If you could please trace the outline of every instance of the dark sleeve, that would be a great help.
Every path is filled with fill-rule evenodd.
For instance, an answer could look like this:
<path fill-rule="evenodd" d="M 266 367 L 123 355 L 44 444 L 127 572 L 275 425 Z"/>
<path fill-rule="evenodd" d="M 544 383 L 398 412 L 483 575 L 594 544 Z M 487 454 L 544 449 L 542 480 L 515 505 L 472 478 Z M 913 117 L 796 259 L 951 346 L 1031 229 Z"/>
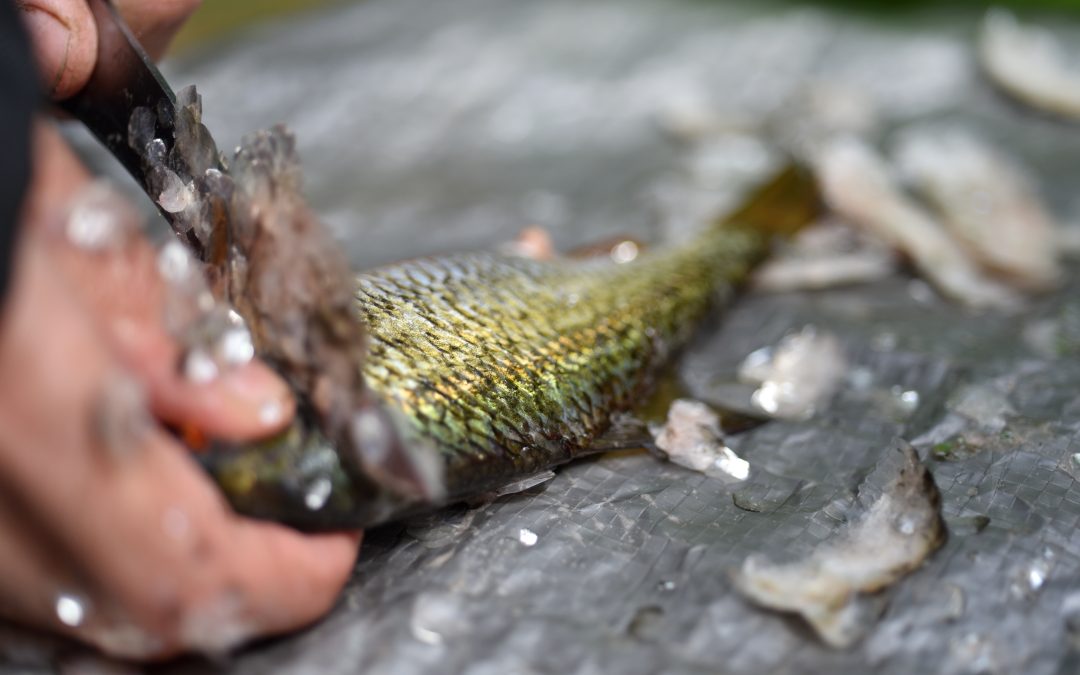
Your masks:
<path fill-rule="evenodd" d="M 12 0 L 0 0 L 0 304 L 6 294 L 21 203 L 30 177 L 30 130 L 32 114 L 40 104 L 36 67 L 20 16 Z"/>

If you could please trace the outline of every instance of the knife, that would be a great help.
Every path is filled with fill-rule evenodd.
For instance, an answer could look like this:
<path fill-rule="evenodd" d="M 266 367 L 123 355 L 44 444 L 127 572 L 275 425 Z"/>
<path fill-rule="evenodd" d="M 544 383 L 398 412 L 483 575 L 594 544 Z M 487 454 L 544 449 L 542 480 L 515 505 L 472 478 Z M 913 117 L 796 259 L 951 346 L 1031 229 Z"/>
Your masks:
<path fill-rule="evenodd" d="M 98 35 L 98 52 L 95 67 L 86 86 L 75 95 L 60 103 L 61 107 L 84 124 L 139 183 L 175 231 L 199 259 L 206 260 L 204 246 L 191 229 L 183 227 L 179 215 L 160 206 L 152 168 L 144 159 L 146 149 L 137 147 L 140 138 L 148 137 L 160 141 L 160 148 L 170 159 L 170 168 L 186 183 L 202 172 L 173 151 L 177 136 L 176 125 L 179 112 L 177 97 L 124 21 L 114 4 L 108 0 L 87 0 L 94 17 Z M 139 130 L 133 128 L 133 115 L 140 109 L 153 112 L 142 119 L 153 128 Z M 225 173 L 220 157 L 214 157 L 214 167 Z M 216 148 L 203 126 L 212 147 Z"/>
<path fill-rule="evenodd" d="M 430 497 L 437 488 L 419 468 L 426 460 L 402 443 L 396 428 L 366 388 L 360 373 L 365 350 L 362 326 L 352 306 L 355 282 L 347 261 L 330 232 L 316 218 L 298 191 L 298 178 L 289 175 L 294 157 L 292 137 L 282 127 L 255 136 L 233 161 L 241 184 L 285 182 L 260 198 L 246 193 L 233 198 L 235 184 L 210 134 L 201 121 L 201 103 L 192 86 L 174 94 L 110 0 L 88 0 L 98 31 L 98 59 L 87 85 L 61 106 L 83 122 L 138 182 L 182 240 L 224 286 L 222 292 L 245 319 L 259 351 L 293 386 L 305 422 L 318 426 L 333 443 L 346 469 L 363 480 L 381 475 L 390 490 L 411 496 Z M 372 453 L 356 438 L 356 418 L 375 425 L 386 441 Z M 274 284 L 275 293 L 249 291 L 257 283 L 262 270 L 287 276 L 289 284 Z M 194 191 L 193 209 L 164 198 L 167 185 Z M 293 245 L 303 244 L 301 256 Z"/>

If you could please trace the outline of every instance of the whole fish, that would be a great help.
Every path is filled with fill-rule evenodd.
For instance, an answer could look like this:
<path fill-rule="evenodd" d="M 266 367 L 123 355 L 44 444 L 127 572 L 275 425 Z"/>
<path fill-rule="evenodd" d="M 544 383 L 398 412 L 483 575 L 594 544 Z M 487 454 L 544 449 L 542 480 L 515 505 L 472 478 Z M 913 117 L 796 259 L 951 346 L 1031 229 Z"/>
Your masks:
<path fill-rule="evenodd" d="M 301 416 L 286 433 L 263 443 L 213 450 L 202 460 L 237 511 L 310 530 L 365 527 L 498 488 L 607 446 L 602 442 L 614 419 L 640 402 L 676 351 L 686 344 L 704 318 L 727 302 L 754 264 L 767 254 L 771 240 L 794 231 L 817 213 L 818 197 L 810 177 L 793 167 L 782 172 L 731 215 L 712 224 L 688 241 L 646 251 L 630 262 L 618 264 L 610 256 L 540 260 L 491 251 L 422 258 L 379 268 L 358 277 L 357 307 L 367 331 L 367 354 L 362 373 L 373 398 L 394 424 L 394 439 L 378 423 L 358 433 L 370 453 L 406 453 L 401 459 L 418 465 L 434 488 L 424 496 L 406 494 L 366 473 L 360 463 L 343 456 Z"/>

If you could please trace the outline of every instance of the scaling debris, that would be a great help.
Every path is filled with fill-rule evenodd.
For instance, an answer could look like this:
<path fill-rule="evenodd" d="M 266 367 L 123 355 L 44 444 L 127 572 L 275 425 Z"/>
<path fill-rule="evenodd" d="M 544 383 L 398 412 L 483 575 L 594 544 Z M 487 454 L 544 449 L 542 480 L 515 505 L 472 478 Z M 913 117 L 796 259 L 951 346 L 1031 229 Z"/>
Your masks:
<path fill-rule="evenodd" d="M 967 253 L 924 208 L 904 193 L 886 160 L 865 142 L 851 137 L 836 139 L 825 145 L 817 155 L 816 164 L 823 192 L 830 207 L 848 220 L 875 233 L 906 254 L 921 273 L 947 296 L 975 308 L 1009 308 L 1019 305 L 1019 296 L 1010 288 L 986 276 Z"/>
<path fill-rule="evenodd" d="M 944 226 L 977 262 L 1019 287 L 1036 290 L 1053 286 L 1060 276 L 1057 254 L 1060 229 L 1034 188 L 1015 162 L 972 132 L 962 128 L 932 125 L 907 128 L 900 136 L 895 155 L 898 168 L 903 177 L 938 213 Z"/>
<path fill-rule="evenodd" d="M 658 449 L 665 453 L 670 461 L 710 476 L 739 481 L 746 480 L 750 472 L 750 464 L 725 445 L 718 415 L 703 403 L 679 398 L 672 404 L 665 424 L 651 429 Z"/>
<path fill-rule="evenodd" d="M 914 449 L 905 443 L 897 450 L 903 459 L 898 475 L 860 519 L 800 560 L 780 564 L 757 556 L 749 556 L 733 577 L 736 588 L 753 602 L 766 608 L 795 613 L 803 617 L 826 644 L 838 648 L 849 647 L 863 637 L 870 623 L 884 608 L 883 590 L 916 568 L 944 543 L 946 532 L 940 511 L 941 497 L 930 473 L 921 463 Z"/>
<path fill-rule="evenodd" d="M 818 223 L 796 234 L 790 243 L 783 245 L 753 273 L 751 284 L 755 290 L 774 292 L 827 288 L 873 281 L 888 277 L 897 271 L 898 257 L 878 239 L 870 237 L 837 218 L 828 217 Z"/>
<path fill-rule="evenodd" d="M 805 326 L 801 331 L 787 335 L 779 341 L 775 347 L 764 347 L 749 354 L 740 366 L 738 375 L 740 380 L 759 385 L 752 398 L 753 405 L 771 417 L 787 419 L 807 419 L 827 404 L 842 382 L 849 365 L 837 338 L 830 333 L 817 330 L 812 326 Z"/>
<path fill-rule="evenodd" d="M 1073 119 L 1080 119 L 1080 69 L 1072 65 L 1062 46 L 1048 30 L 1021 23 L 1009 11 L 993 10 L 987 14 L 983 22 L 978 47 L 978 57 L 982 68 L 995 85 L 1015 98 L 1035 108 Z"/>

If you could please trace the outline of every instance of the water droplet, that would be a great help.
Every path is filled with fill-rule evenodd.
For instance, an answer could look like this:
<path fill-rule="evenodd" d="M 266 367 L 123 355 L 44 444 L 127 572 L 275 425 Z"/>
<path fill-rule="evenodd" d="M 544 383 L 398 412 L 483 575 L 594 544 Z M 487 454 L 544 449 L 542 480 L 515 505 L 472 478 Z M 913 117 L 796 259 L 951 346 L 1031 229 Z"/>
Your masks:
<path fill-rule="evenodd" d="M 461 599 L 452 594 L 438 593 L 423 593 L 416 598 L 409 624 L 413 637 L 424 644 L 439 646 L 451 639 L 467 634 L 469 624 Z"/>
<path fill-rule="evenodd" d="M 231 365 L 243 365 L 254 359 L 255 351 L 251 335 L 247 328 L 242 326 L 238 327 L 234 326 L 223 333 L 219 340 L 218 350 L 224 363 Z"/>
<path fill-rule="evenodd" d="M 1075 468 L 1080 468 L 1080 452 L 1071 455 L 1071 461 Z"/>
<path fill-rule="evenodd" d="M 440 646 L 443 642 L 443 638 L 441 634 L 415 622 L 410 625 L 414 638 L 423 643 L 433 646 Z"/>
<path fill-rule="evenodd" d="M 673 581 L 669 580 L 661 580 L 657 585 L 657 589 L 661 591 L 668 592 L 672 592 L 677 588 L 677 584 Z"/>
<path fill-rule="evenodd" d="M 311 484 L 305 494 L 305 505 L 309 510 L 316 511 L 324 507 L 331 494 L 332 490 L 332 484 L 329 478 L 324 477 L 320 477 Z"/>
<path fill-rule="evenodd" d="M 122 244 L 125 232 L 123 206 L 109 188 L 95 184 L 85 190 L 78 195 L 65 223 L 65 233 L 69 241 L 78 248 L 93 251 L 100 251 Z"/>
<path fill-rule="evenodd" d="M 267 426 L 271 426 L 280 423 L 284 415 L 284 407 L 280 401 L 274 399 L 266 402 L 260 407 L 259 414 L 260 422 Z"/>
<path fill-rule="evenodd" d="M 538 541 L 538 534 L 527 528 L 520 528 L 518 535 L 518 539 L 521 544 L 527 547 L 533 547 Z"/>
<path fill-rule="evenodd" d="M 766 382 L 754 392 L 751 399 L 753 404 L 757 406 L 763 411 L 771 415 L 776 414 L 779 410 L 779 389 L 775 382 Z"/>
<path fill-rule="evenodd" d="M 219 372 L 218 366 L 210 354 L 202 348 L 197 348 L 188 352 L 184 361 L 184 374 L 186 378 L 195 383 L 204 384 L 213 380 L 218 376 Z"/>
<path fill-rule="evenodd" d="M 568 306 L 572 307 L 578 304 L 580 300 L 579 294 L 575 293 L 570 293 L 566 298 L 566 302 Z"/>
<path fill-rule="evenodd" d="M 174 284 L 181 284 L 189 279 L 194 263 L 193 259 L 185 245 L 175 239 L 166 243 L 161 249 L 158 255 L 158 270 L 165 281 Z"/>
<path fill-rule="evenodd" d="M 639 254 L 639 248 L 637 244 L 630 240 L 625 240 L 615 245 L 611 250 L 610 256 L 613 262 L 620 264 L 628 263 L 636 259 Z"/>
<path fill-rule="evenodd" d="M 65 592 L 61 592 L 57 597 L 55 605 L 55 609 L 57 617 L 64 625 L 71 627 L 78 627 L 85 621 L 86 615 L 86 601 L 76 594 Z"/>
<path fill-rule="evenodd" d="M 899 387 L 894 387 L 892 390 L 893 395 L 896 399 L 901 409 L 906 413 L 912 413 L 917 407 L 920 400 L 920 396 L 918 392 L 914 390 L 903 390 Z"/>
<path fill-rule="evenodd" d="M 1013 596 L 1019 599 L 1029 599 L 1033 597 L 1044 587 L 1052 568 L 1051 560 L 1043 556 L 1033 560 L 1019 568 L 1013 575 L 1010 590 Z"/>
<path fill-rule="evenodd" d="M 1032 565 L 1028 571 L 1027 577 L 1029 588 L 1034 591 L 1039 590 L 1045 582 L 1048 571 L 1045 566 L 1039 565 Z"/>
<path fill-rule="evenodd" d="M 715 461 L 711 470 L 706 470 L 706 475 L 716 475 L 716 473 L 720 473 L 740 481 L 744 481 L 749 477 L 750 471 L 750 466 L 749 462 L 739 456 L 732 450 L 723 444 L 718 450 L 720 455 Z"/>
<path fill-rule="evenodd" d="M 907 516 L 903 516 L 895 523 L 897 531 L 906 536 L 909 536 L 915 533 L 917 527 L 914 519 Z"/>

